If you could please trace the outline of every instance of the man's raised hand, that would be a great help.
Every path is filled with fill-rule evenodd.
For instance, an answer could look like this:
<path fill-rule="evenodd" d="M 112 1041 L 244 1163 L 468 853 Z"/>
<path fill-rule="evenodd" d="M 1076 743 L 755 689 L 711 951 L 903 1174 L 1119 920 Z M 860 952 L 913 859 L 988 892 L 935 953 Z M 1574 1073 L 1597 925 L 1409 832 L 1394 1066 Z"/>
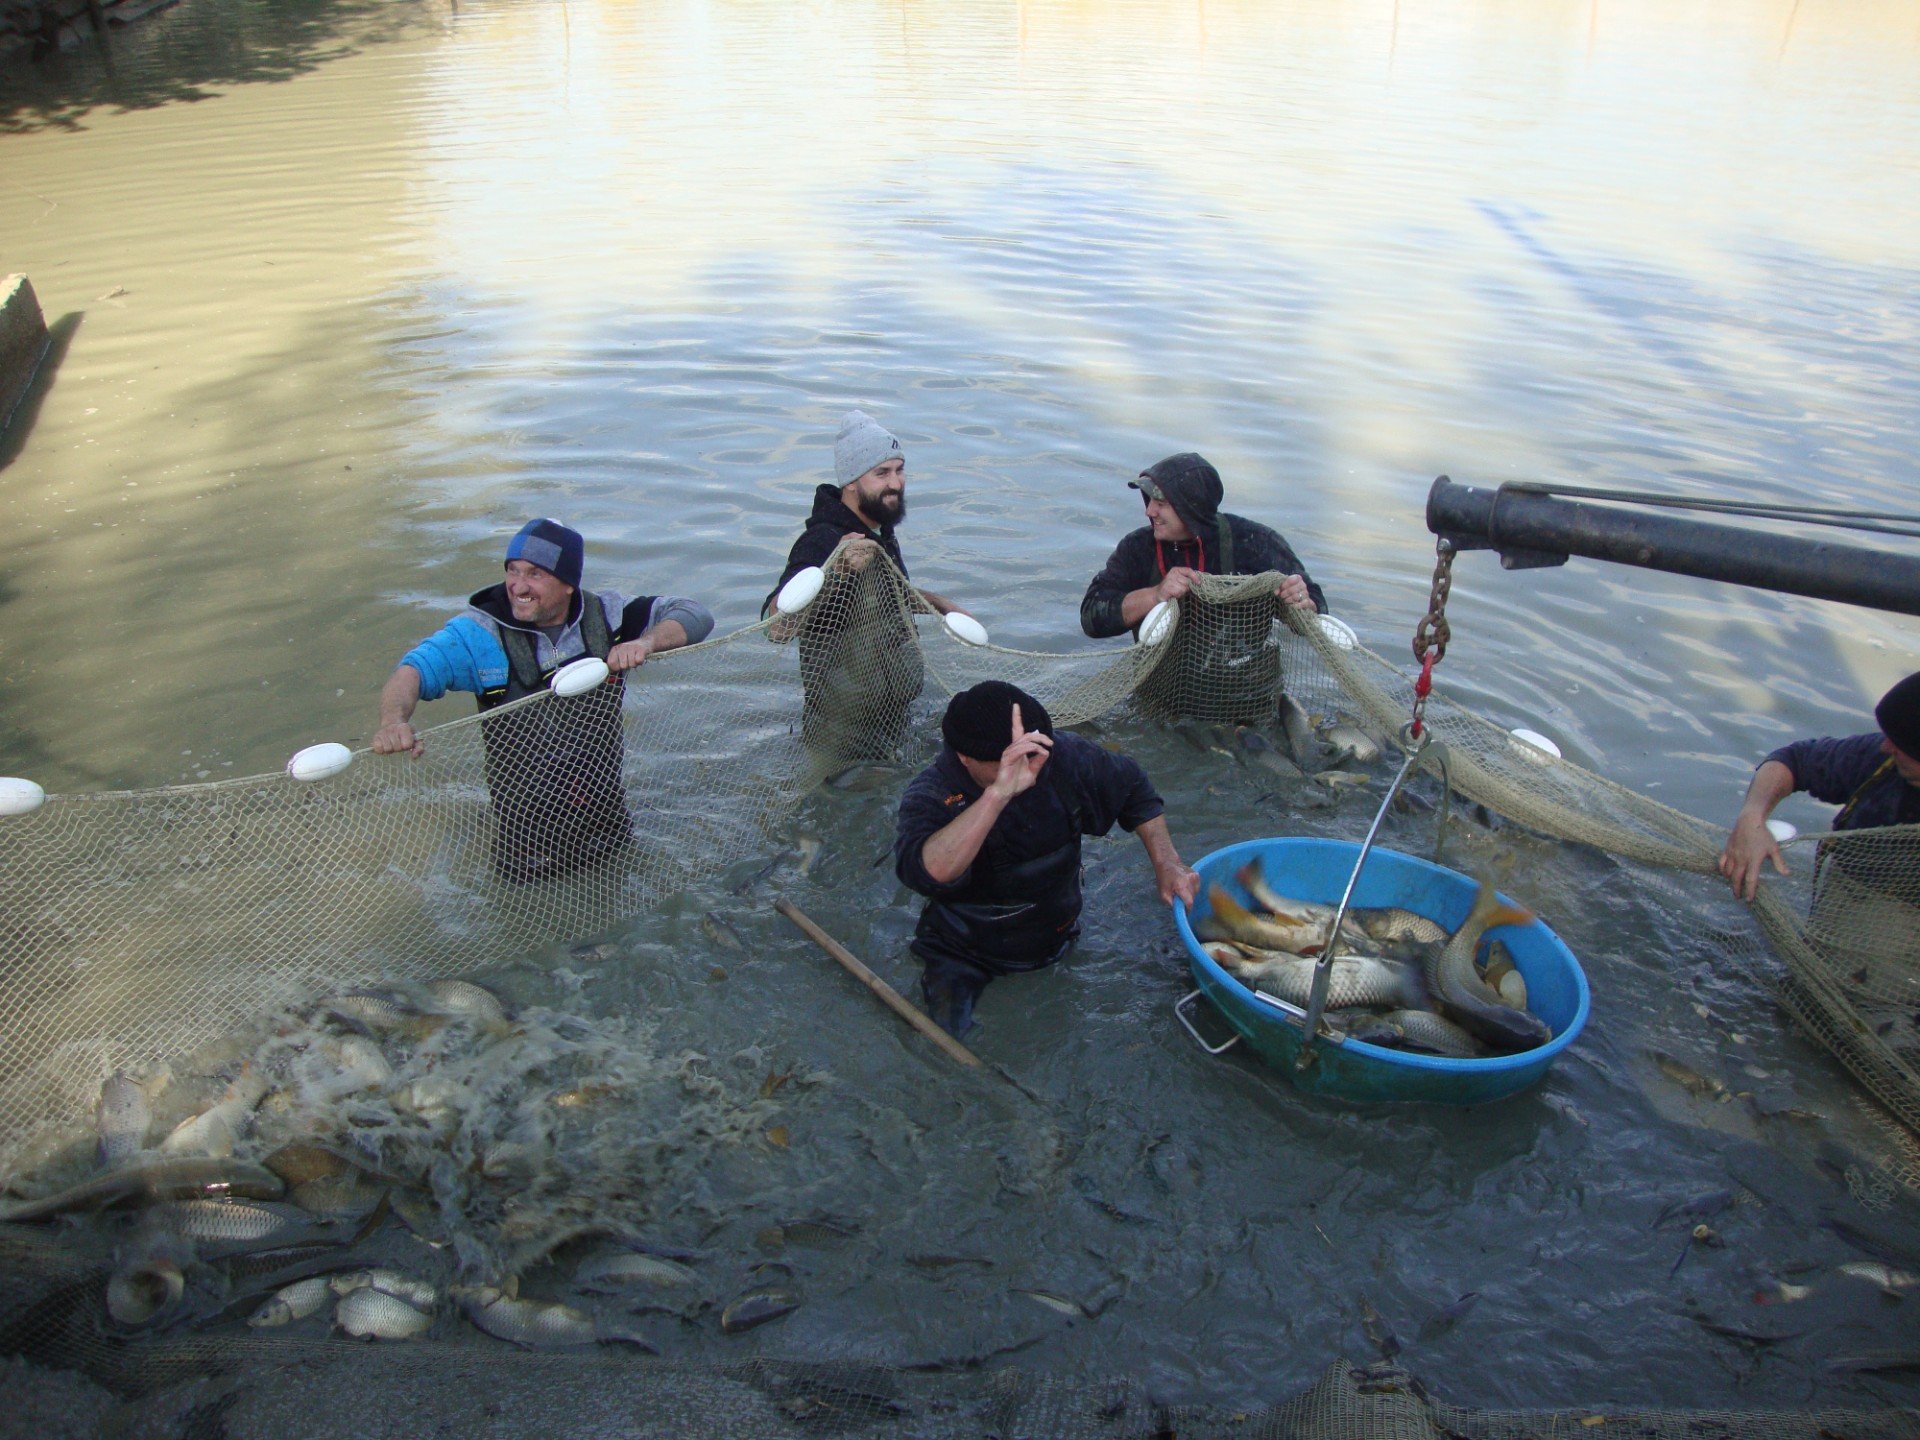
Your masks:
<path fill-rule="evenodd" d="M 1012 740 L 1002 754 L 993 788 L 1002 800 L 1009 800 L 1032 787 L 1050 755 L 1052 737 L 1042 732 L 1025 730 L 1020 707 L 1017 703 L 1013 706 L 1011 728 Z"/>

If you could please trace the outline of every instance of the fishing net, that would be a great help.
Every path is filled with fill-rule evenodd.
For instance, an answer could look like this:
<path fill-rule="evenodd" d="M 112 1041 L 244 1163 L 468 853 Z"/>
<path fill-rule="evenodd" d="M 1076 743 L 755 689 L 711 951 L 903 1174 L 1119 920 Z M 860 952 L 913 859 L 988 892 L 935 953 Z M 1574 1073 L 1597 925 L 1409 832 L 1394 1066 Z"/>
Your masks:
<path fill-rule="evenodd" d="M 602 931 L 687 889 L 764 868 L 786 817 L 819 786 L 855 786 L 869 769 L 900 783 L 927 755 L 947 695 L 991 677 L 1034 693 L 1066 727 L 1126 705 L 1228 738 L 1274 728 L 1281 695 L 1396 744 L 1412 704 L 1410 680 L 1343 631 L 1278 602 L 1275 577 L 1205 577 L 1153 641 L 1047 655 L 964 643 L 883 558 L 856 567 L 837 555 L 808 607 L 669 654 L 581 696 L 541 695 L 424 730 L 422 758 L 358 755 L 345 771 L 308 783 L 284 774 L 135 792 L 53 796 L 37 812 L 0 821 L 0 1181 L 30 1197 L 83 1178 L 103 1085 L 116 1073 L 152 1090 L 198 1069 L 234 1079 L 217 1058 L 238 1043 L 273 1084 L 292 1089 L 326 1044 L 314 997 L 371 980 L 415 989 Z M 696 1365 L 611 1355 L 532 1355 L 496 1369 L 497 1345 L 444 1313 L 405 1350 L 236 1334 L 131 1335 L 108 1318 L 105 1295 L 126 1240 L 0 1225 L 0 1353 L 19 1357 L 0 1390 L 77 1370 L 113 1404 L 144 1405 L 152 1433 L 385 1433 L 361 1419 L 427 1381 L 448 1401 L 540 1415 L 546 1434 L 590 1434 L 605 1403 L 663 1418 L 663 1433 L 777 1436 L 893 1429 L 918 1435 L 1512 1436 L 1551 1433 L 1798 1436 L 1915 1434 L 1910 1413 L 1546 1412 L 1509 1415 L 1450 1407 L 1394 1366 L 1335 1364 L 1293 1400 L 1256 1412 L 1163 1406 L 1125 1382 L 1103 1387 L 996 1369 L 962 1378 L 851 1362 Z M 1920 833 L 1905 828 L 1825 837 L 1794 888 L 1764 886 L 1750 927 L 1705 937 L 1731 960 L 1750 968 L 1898 1121 L 1920 1130 L 1920 1046 L 1913 1019 L 1920 980 Z M 602 1139 L 602 1168 L 526 1177 L 543 1214 L 586 1227 L 697 1176 L 658 1163 L 687 1140 L 765 1128 L 767 1093 L 653 1046 L 646 1033 L 521 1016 L 542 1047 L 514 1061 L 548 1095 L 612 1084 L 646 1096 L 656 1129 Z M 1453 791 L 1526 828 L 1709 883 L 1724 832 L 1532 746 L 1436 694 L 1422 764 Z M 565 1240 L 515 1231 L 512 1204 L 474 1210 L 472 1176 L 507 1173 L 513 1148 L 553 1143 L 496 1108 L 487 1131 L 439 1131 L 419 1056 L 444 1080 L 490 1039 L 468 1017 L 389 1048 L 393 1095 L 351 1097 L 352 1142 L 375 1168 L 421 1170 L 444 1209 L 466 1217 L 436 1241 L 468 1271 L 510 1270 L 513 1247 Z M 1914 1143 L 1894 1130 L 1886 1174 L 1920 1189 Z"/>

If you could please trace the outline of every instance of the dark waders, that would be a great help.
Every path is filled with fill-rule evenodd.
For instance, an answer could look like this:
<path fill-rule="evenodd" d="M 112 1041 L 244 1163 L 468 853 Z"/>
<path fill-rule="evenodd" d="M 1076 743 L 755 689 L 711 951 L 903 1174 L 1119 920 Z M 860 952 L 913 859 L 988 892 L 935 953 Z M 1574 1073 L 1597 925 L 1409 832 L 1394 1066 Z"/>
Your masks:
<path fill-rule="evenodd" d="M 578 870 L 630 845 L 633 833 L 622 780 L 624 681 L 616 676 L 586 693 L 491 716 L 483 721 L 485 775 L 495 819 L 492 854 L 496 873 L 509 884 L 528 884 Z M 540 668 L 533 634 L 503 625 L 498 634 L 510 665 L 507 685 L 479 696 L 483 714 L 545 688 L 553 672 Z M 600 599 L 582 590 L 581 634 L 588 654 L 604 660 L 613 644 Z"/>
<path fill-rule="evenodd" d="M 972 1012 L 977 997 L 995 977 L 1045 968 L 1061 958 L 1077 936 L 1081 906 L 1080 843 L 1078 837 L 1040 857 L 982 874 L 978 859 L 972 883 L 955 896 L 929 902 L 924 908 L 911 949 L 923 964 L 922 991 L 929 1015 L 948 1032 L 961 1039 L 973 1025 Z"/>

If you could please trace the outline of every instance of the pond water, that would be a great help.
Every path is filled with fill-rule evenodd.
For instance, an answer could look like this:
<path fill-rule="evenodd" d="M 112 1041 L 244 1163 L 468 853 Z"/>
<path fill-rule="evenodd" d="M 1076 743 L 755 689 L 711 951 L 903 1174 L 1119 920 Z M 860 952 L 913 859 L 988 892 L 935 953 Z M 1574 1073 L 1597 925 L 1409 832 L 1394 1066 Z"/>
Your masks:
<path fill-rule="evenodd" d="M 1323 3 L 727 5 L 714 0 L 408 5 L 188 0 L 97 49 L 0 72 L 0 268 L 27 272 L 62 337 L 58 368 L 0 447 L 0 510 L 12 539 L 0 585 L 0 768 L 60 791 L 139 787 L 274 769 L 300 744 L 370 735 L 376 691 L 400 652 L 497 571 L 502 540 L 530 513 L 560 514 L 588 536 L 589 582 L 699 596 L 728 630 L 754 620 L 854 404 L 902 436 L 913 511 L 900 535 L 916 579 L 968 606 L 1004 645 L 1078 650 L 1077 599 L 1139 507 L 1125 479 L 1169 451 L 1200 449 L 1223 471 L 1230 508 L 1276 525 L 1368 645 L 1403 658 L 1431 579 L 1427 484 L 1525 479 L 1812 505 L 1911 508 L 1920 389 L 1920 29 L 1901 3 Z M 1467 1290 L 1480 1304 L 1411 1357 L 1449 1399 L 1475 1404 L 1879 1402 L 1909 1389 L 1828 1368 L 1833 1357 L 1913 1342 L 1912 1308 L 1831 1273 L 1857 1255 L 1816 1223 L 1856 1203 L 1817 1163 L 1823 1144 L 1868 1144 L 1838 1068 L 1790 1031 L 1758 986 L 1683 940 L 1733 918 L 1717 895 L 1511 835 L 1477 840 L 1583 957 L 1596 990 L 1593 1027 L 1538 1092 L 1487 1112 L 1380 1112 L 1305 1100 L 1250 1062 L 1203 1058 L 1166 1015 L 1182 974 L 1131 841 L 1092 847 L 1088 933 L 1072 966 L 989 992 L 981 1048 L 1046 1098 L 1072 1140 L 1063 1189 L 1006 1188 L 994 1099 L 951 1082 L 774 918 L 746 916 L 752 984 L 712 982 L 697 919 L 727 896 L 692 894 L 626 928 L 588 978 L 559 951 L 503 978 L 524 999 L 656 1011 L 681 1044 L 760 1047 L 834 1072 L 776 1194 L 742 1182 L 737 1236 L 791 1207 L 860 1217 L 860 1242 L 804 1262 L 816 1303 L 743 1342 L 703 1333 L 689 1348 L 913 1360 L 1035 1342 L 1014 1363 L 1089 1378 L 1127 1371 L 1174 1398 L 1253 1403 L 1297 1390 L 1336 1354 L 1362 1355 L 1361 1293 L 1406 1337 Z M 1444 686 L 1499 722 L 1542 729 L 1579 761 L 1700 816 L 1730 817 L 1754 760 L 1790 736 L 1864 729 L 1873 698 L 1920 663 L 1914 620 L 1589 563 L 1514 574 L 1473 553 L 1456 565 Z M 883 865 L 892 798 L 830 795 L 802 811 L 824 857 L 791 893 L 899 982 L 914 908 Z M 1151 769 L 1189 858 L 1258 833 L 1358 834 L 1367 804 L 1295 816 L 1145 721 L 1114 732 Z M 1650 1049 L 1789 1083 L 1822 1122 L 1772 1121 L 1691 1095 L 1646 1060 Z M 1725 1246 L 1668 1273 L 1685 1232 L 1653 1224 L 1667 1202 L 1737 1183 Z M 1778 1328 L 1752 1295 L 1818 1273 L 1793 1343 L 1744 1342 L 1704 1326 Z M 1020 1289 L 1119 1298 L 1097 1318 L 1066 1324 Z M 903 1273 L 899 1257 L 947 1250 L 994 1264 Z M 1431 826 L 1403 821 L 1393 842 L 1420 852 Z M 1780 812 L 1812 829 L 1827 812 L 1801 799 Z"/>

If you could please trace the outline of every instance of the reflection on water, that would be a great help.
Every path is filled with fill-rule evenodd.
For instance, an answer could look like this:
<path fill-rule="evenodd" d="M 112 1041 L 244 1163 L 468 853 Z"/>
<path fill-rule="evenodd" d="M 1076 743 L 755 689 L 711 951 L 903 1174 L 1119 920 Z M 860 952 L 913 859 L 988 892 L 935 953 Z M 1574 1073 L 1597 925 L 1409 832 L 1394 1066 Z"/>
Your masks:
<path fill-rule="evenodd" d="M 0 490 L 12 542 L 0 597 L 0 769 L 73 790 L 272 769 L 298 744 L 370 733 L 377 685 L 406 646 L 496 570 L 502 541 L 529 512 L 560 513 L 588 534 L 590 578 L 699 596 L 729 628 L 753 619 L 852 404 L 874 412 L 906 442 L 914 511 L 901 535 L 916 578 L 973 609 L 1004 644 L 1074 648 L 1078 595 L 1139 508 L 1123 480 L 1170 450 L 1201 448 L 1225 473 L 1230 506 L 1283 529 L 1363 639 L 1397 659 L 1425 602 L 1432 547 L 1420 518 L 1427 481 L 1527 478 L 1804 503 L 1910 509 L 1911 436 L 1920 411 L 1918 32 L 1905 5 L 1562 3 L 916 4 L 809 9 L 681 3 L 376 7 L 189 0 L 95 52 L 0 76 L 0 264 L 30 273 L 49 316 L 85 316 Z M 1485 1298 L 1432 1352 L 1459 1399 L 1532 1404 L 1609 1395 L 1863 1398 L 1820 1359 L 1892 1339 L 1835 1284 L 1805 1352 L 1747 1353 L 1689 1317 L 1725 1317 L 1789 1261 L 1854 1258 L 1802 1238 L 1840 1191 L 1811 1163 L 1821 1133 L 1665 1088 L 1649 1047 L 1739 1080 L 1786 1078 L 1844 1131 L 1846 1089 L 1749 984 L 1673 940 L 1713 900 L 1547 847 L 1513 878 L 1590 965 L 1595 1022 L 1539 1093 L 1482 1115 L 1382 1114 L 1304 1102 L 1249 1065 L 1202 1061 L 1164 1018 L 1179 983 L 1166 929 L 1125 849 L 1096 852 L 1090 932 L 1074 964 L 993 996 L 985 1047 L 1065 1110 L 1079 1158 L 1049 1207 L 1006 1199 L 976 1116 L 922 1061 L 770 921 L 752 963 L 719 982 L 674 912 L 638 924 L 590 985 L 606 1009 L 661 1007 L 695 1040 L 786 1041 L 841 1082 L 803 1209 L 849 1210 L 872 1183 L 898 1219 L 827 1264 L 836 1299 L 784 1321 L 783 1343 L 906 1358 L 1021 1338 L 1051 1317 L 1014 1289 L 1125 1299 L 1026 1357 L 1085 1374 L 1129 1364 L 1194 1395 L 1272 1396 L 1363 1344 L 1353 1326 L 1362 1289 L 1403 1332 L 1468 1289 Z M 1697 814 L 1728 815 L 1751 761 L 1790 734 L 1848 730 L 1920 651 L 1912 621 L 1591 564 L 1511 575 L 1477 554 L 1457 566 L 1444 685 L 1474 708 L 1548 732 L 1573 756 Z M 824 924 L 894 969 L 913 915 L 884 867 L 885 797 L 821 800 L 822 866 L 802 886 Z M 1188 854 L 1282 828 L 1352 835 L 1365 802 L 1306 818 L 1138 725 L 1119 734 L 1153 768 Z M 1734 1179 L 1749 1187 L 1721 1250 L 1668 1273 L 1660 1205 Z M 882 1258 L 947 1251 L 997 1260 L 916 1280 Z M 1489 1359 L 1488 1337 L 1525 1326 L 1538 1349 Z"/>

